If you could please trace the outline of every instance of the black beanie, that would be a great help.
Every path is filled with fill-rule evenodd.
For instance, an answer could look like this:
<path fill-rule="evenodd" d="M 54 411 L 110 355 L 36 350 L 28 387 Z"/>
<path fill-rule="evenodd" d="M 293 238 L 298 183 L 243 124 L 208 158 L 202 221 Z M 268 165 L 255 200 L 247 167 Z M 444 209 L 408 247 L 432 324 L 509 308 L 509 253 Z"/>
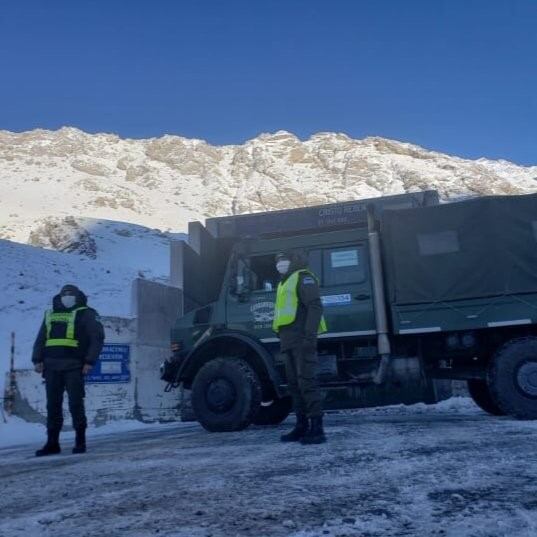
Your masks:
<path fill-rule="evenodd" d="M 276 263 L 279 259 L 283 259 L 292 260 L 292 255 L 294 254 L 290 251 L 281 251 L 276 254 L 275 259 Z"/>
<path fill-rule="evenodd" d="M 60 292 L 60 296 L 67 293 L 74 294 L 76 295 L 80 293 L 80 291 L 78 287 L 74 285 L 70 284 L 68 284 L 63 286 Z"/>

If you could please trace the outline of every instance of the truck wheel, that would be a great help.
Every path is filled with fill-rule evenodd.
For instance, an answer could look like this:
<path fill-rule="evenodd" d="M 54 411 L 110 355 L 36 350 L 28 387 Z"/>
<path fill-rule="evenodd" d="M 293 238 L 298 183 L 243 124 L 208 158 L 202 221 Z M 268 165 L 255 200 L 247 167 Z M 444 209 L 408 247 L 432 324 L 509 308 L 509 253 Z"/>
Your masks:
<path fill-rule="evenodd" d="M 292 397 L 283 397 L 272 401 L 268 406 L 260 405 L 257 413 L 252 422 L 256 425 L 277 425 L 286 419 L 291 411 L 292 407 Z"/>
<path fill-rule="evenodd" d="M 477 379 L 471 379 L 467 381 L 469 394 L 478 407 L 492 415 L 499 416 L 506 415 L 493 400 L 491 396 L 489 388 L 486 381 Z"/>
<path fill-rule="evenodd" d="M 487 379 L 491 396 L 494 401 L 505 414 L 521 419 L 537 419 L 537 337 L 527 337 L 512 340 L 500 347 L 493 357 L 489 369 Z"/>
<path fill-rule="evenodd" d="M 205 429 L 211 432 L 238 431 L 247 427 L 255 416 L 261 401 L 261 386 L 257 375 L 248 363 L 244 360 L 232 358 L 217 358 L 205 364 L 198 372 L 193 382 L 192 389 L 192 405 L 197 419 Z"/>

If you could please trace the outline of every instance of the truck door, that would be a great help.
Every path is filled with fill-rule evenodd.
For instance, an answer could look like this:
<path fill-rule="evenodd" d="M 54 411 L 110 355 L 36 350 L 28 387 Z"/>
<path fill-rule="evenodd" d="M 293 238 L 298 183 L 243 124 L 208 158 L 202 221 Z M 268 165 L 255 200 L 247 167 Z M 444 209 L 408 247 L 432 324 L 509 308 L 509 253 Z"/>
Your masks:
<path fill-rule="evenodd" d="M 246 332 L 262 340 L 275 340 L 275 335 L 272 331 L 272 325 L 276 292 L 279 276 L 276 270 L 274 254 L 263 254 L 239 258 L 237 262 L 236 273 L 233 277 L 237 279 L 236 285 L 232 287 L 228 293 L 226 305 L 227 325 L 229 329 Z"/>
<path fill-rule="evenodd" d="M 352 337 L 375 334 L 375 324 L 367 247 L 365 243 L 352 243 L 350 244 L 316 248 L 308 250 L 310 270 L 319 278 L 325 317 L 329 331 L 322 338 L 339 337 Z M 226 308 L 227 324 L 229 329 L 247 332 L 266 342 L 278 341 L 272 330 L 276 289 L 279 277 L 275 267 L 274 253 L 261 255 L 253 255 L 239 259 L 236 271 L 238 286 L 228 293 Z"/>
<path fill-rule="evenodd" d="M 328 333 L 321 337 L 352 337 L 375 334 L 375 321 L 367 244 L 365 242 L 325 247 L 313 250 L 309 253 L 310 267 L 317 275 L 321 284 L 321 297 L 328 329 Z"/>

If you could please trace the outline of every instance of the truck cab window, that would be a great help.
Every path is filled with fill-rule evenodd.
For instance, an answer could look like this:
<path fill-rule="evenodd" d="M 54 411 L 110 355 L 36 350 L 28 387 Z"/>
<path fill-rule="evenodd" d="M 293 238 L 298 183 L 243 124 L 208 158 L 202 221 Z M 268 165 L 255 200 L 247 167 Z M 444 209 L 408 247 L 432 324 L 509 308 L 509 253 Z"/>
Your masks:
<path fill-rule="evenodd" d="M 332 249 L 327 249 L 323 251 L 323 284 L 327 286 L 364 282 L 365 276 L 365 267 L 363 251 L 363 247 L 359 246 L 351 246 Z"/>
<path fill-rule="evenodd" d="M 275 291 L 279 281 L 279 275 L 276 269 L 275 262 L 275 257 L 273 253 L 269 255 L 255 256 L 249 258 L 250 282 L 250 287 L 252 291 L 261 291 L 268 292 Z"/>

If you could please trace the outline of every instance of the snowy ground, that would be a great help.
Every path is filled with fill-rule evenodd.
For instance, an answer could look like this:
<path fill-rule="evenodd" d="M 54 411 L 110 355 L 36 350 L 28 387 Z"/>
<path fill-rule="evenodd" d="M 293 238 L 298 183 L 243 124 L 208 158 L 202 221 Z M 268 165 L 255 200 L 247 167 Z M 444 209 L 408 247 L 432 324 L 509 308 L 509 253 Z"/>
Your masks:
<path fill-rule="evenodd" d="M 45 432 L 45 426 L 37 423 L 30 423 L 16 416 L 7 417 L 6 414 L 0 411 L 0 448 L 12 448 L 15 446 L 43 443 Z M 118 421 L 112 421 L 103 426 L 96 428 L 90 428 L 89 433 L 92 437 L 125 432 L 135 430 L 151 428 L 151 425 L 134 420 L 122 420 Z M 72 442 L 74 438 L 74 431 L 64 432 L 62 438 L 67 442 Z"/>
<path fill-rule="evenodd" d="M 277 437 L 290 423 L 277 428 L 251 428 L 241 433 L 207 434 L 198 424 L 171 424 L 92 438 L 87 456 L 70 456 L 70 440 L 65 444 L 65 454 L 40 460 L 30 457 L 35 445 L 0 450 L 0 537 L 33 536 L 76 537 L 100 535 L 138 537 L 160 535 L 181 537 L 278 536 L 308 537 L 319 536 L 393 536 L 494 537 L 499 536 L 534 537 L 537 533 L 537 476 L 536 455 L 537 424 L 487 416 L 475 408 L 469 400 L 458 398 L 432 406 L 396 407 L 332 414 L 327 417 L 328 444 L 318 447 L 280 444 Z"/>

